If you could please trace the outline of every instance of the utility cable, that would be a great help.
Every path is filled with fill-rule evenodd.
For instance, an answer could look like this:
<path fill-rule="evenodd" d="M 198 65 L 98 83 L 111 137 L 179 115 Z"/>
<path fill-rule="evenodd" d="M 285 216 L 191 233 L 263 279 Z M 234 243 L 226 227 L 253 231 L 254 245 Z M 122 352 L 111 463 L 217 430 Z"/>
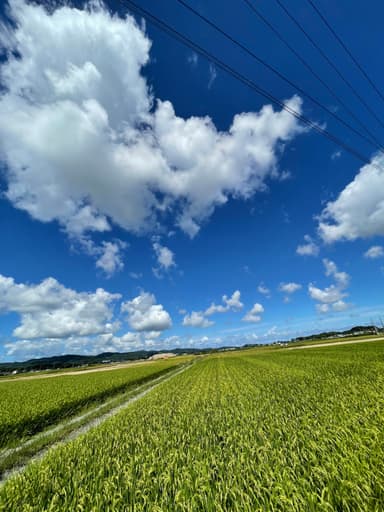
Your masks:
<path fill-rule="evenodd" d="M 251 0 L 243 0 L 254 13 L 264 24 L 270 28 L 276 36 L 295 56 L 302 64 L 326 89 L 331 95 L 344 109 L 355 121 L 356 123 L 360 125 L 375 143 L 377 146 L 382 147 L 380 143 L 370 130 L 368 128 L 354 113 L 345 103 L 323 79 L 289 42 L 286 38 L 283 37 L 279 31 L 254 5 Z"/>
<path fill-rule="evenodd" d="M 317 50 L 336 73 L 340 78 L 348 87 L 359 100 L 366 109 L 376 120 L 381 127 L 384 128 L 384 124 L 371 107 L 367 103 L 364 99 L 356 90 L 350 82 L 346 79 L 333 62 L 321 48 L 308 33 L 302 26 L 298 20 L 294 17 L 280 0 L 275 0 L 281 8 L 291 20 L 299 29 Z"/>
<path fill-rule="evenodd" d="M 384 96 L 364 69 L 348 48 L 341 38 L 336 32 L 312 0 L 306 0 L 312 7 L 333 35 L 340 45 L 348 55 L 355 65 L 366 79 L 384 103 Z"/>
<path fill-rule="evenodd" d="M 209 19 L 196 10 L 183 0 L 175 0 L 196 16 L 218 32 L 231 42 L 237 46 L 255 60 L 299 92 L 303 96 L 309 99 L 309 100 L 350 130 L 364 140 L 369 143 L 377 149 L 384 153 L 384 148 L 375 138 L 371 133 L 372 139 L 368 137 L 352 126 L 342 118 L 308 93 L 298 85 L 293 82 L 283 74 L 249 49 L 226 32 Z"/>
<path fill-rule="evenodd" d="M 323 128 L 271 94 L 243 75 L 206 50 L 154 15 L 131 0 L 120 0 L 121 3 L 126 4 L 135 12 L 145 18 L 150 22 L 161 30 L 202 56 L 219 68 L 223 70 L 265 98 L 289 113 L 305 125 L 327 138 L 365 164 L 373 165 L 382 171 L 383 169 L 379 166 L 370 162 L 370 159 L 360 153 L 327 130 Z"/>

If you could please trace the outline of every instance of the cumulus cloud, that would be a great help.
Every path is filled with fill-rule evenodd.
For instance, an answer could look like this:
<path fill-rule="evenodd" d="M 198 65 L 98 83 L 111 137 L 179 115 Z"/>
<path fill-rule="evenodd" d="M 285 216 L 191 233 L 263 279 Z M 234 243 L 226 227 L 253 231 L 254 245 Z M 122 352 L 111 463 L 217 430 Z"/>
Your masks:
<path fill-rule="evenodd" d="M 223 301 L 229 309 L 236 310 L 234 311 L 239 310 L 243 308 L 243 304 L 240 300 L 241 294 L 239 290 L 236 290 L 232 295 L 232 296 L 228 298 L 225 294 L 223 297 Z"/>
<path fill-rule="evenodd" d="M 262 320 L 261 314 L 264 312 L 264 307 L 260 304 L 259 303 L 255 303 L 253 307 L 246 314 L 243 318 L 242 320 L 246 322 L 249 322 L 256 323 Z"/>
<path fill-rule="evenodd" d="M 159 263 L 160 267 L 166 269 L 166 270 L 175 265 L 174 257 L 174 253 L 168 248 L 159 244 L 159 243 L 155 242 L 153 245 L 153 248 L 156 254 L 158 263 Z"/>
<path fill-rule="evenodd" d="M 296 253 L 302 256 L 317 256 L 319 253 L 319 248 L 318 246 L 309 235 L 305 235 L 304 237 L 305 243 L 298 246 L 296 250 Z"/>
<path fill-rule="evenodd" d="M 342 289 L 346 288 L 348 286 L 350 277 L 346 272 L 342 272 L 338 271 L 336 264 L 332 261 L 324 258 L 323 263 L 325 267 L 325 275 L 328 276 L 334 277 L 338 286 Z"/>
<path fill-rule="evenodd" d="M 285 293 L 292 294 L 302 288 L 302 285 L 297 283 L 291 282 L 287 282 L 289 283 L 280 283 L 279 287 L 279 291 Z"/>
<path fill-rule="evenodd" d="M 261 284 L 257 287 L 258 292 L 266 296 L 270 296 L 270 291 L 263 283 L 259 283 Z"/>
<path fill-rule="evenodd" d="M 172 322 L 171 317 L 161 304 L 156 304 L 156 299 L 154 295 L 146 292 L 141 292 L 140 295 L 129 301 L 122 303 L 120 311 L 128 313 L 127 321 L 131 327 L 137 331 L 162 331 L 172 327 Z"/>
<path fill-rule="evenodd" d="M 230 311 L 237 311 L 241 310 L 244 306 L 240 299 L 241 298 L 241 294 L 239 290 L 235 290 L 230 297 L 223 295 L 222 298 L 223 304 L 217 304 L 213 303 L 204 311 L 194 311 L 190 314 L 185 314 L 183 321 L 183 325 L 187 326 L 200 327 L 208 327 L 214 324 L 214 322 L 209 320 L 206 318 L 214 314 L 221 313 L 226 313 Z"/>
<path fill-rule="evenodd" d="M 162 305 L 156 304 L 155 296 L 144 292 L 132 300 L 121 303 L 120 313 L 128 313 L 127 320 L 134 332 L 121 332 L 120 314 L 115 312 L 116 306 L 122 299 L 120 294 L 112 294 L 101 288 L 93 292 L 76 291 L 66 287 L 50 276 L 38 284 L 17 283 L 14 279 L 0 274 L 0 315 L 11 312 L 18 314 L 20 318 L 19 324 L 13 329 L 13 335 L 17 340 L 3 343 L 7 356 L 14 358 L 40 357 L 70 353 L 93 354 L 110 351 L 126 351 L 155 346 L 161 348 L 162 342 L 159 338 L 162 331 L 172 325 L 171 318 Z"/>
<path fill-rule="evenodd" d="M 241 294 L 239 290 L 236 290 L 232 295 L 232 296 L 228 298 L 227 295 L 223 295 L 222 300 L 224 304 L 217 305 L 213 303 L 208 307 L 204 313 L 205 316 L 209 316 L 216 313 L 224 313 L 230 310 L 237 311 L 243 308 L 243 304 L 240 299 L 241 298 Z"/>
<path fill-rule="evenodd" d="M 185 315 L 185 316 L 182 323 L 184 326 L 197 327 L 205 328 L 210 326 L 214 324 L 214 322 L 209 320 L 205 317 L 203 312 L 198 312 L 192 311 L 192 313 L 190 314 Z"/>
<path fill-rule="evenodd" d="M 279 152 L 285 143 L 301 131 L 296 119 L 285 111 L 275 111 L 269 104 L 257 112 L 243 113 L 235 116 L 227 132 L 219 132 L 209 117 L 178 118 L 170 101 L 155 101 L 141 72 L 148 61 L 151 42 L 132 17 L 121 18 L 112 15 L 99 4 L 93 3 L 82 11 L 65 5 L 48 11 L 43 5 L 27 4 L 21 0 L 10 0 L 14 26 L 1 29 L 1 40 L 9 58 L 1 64 L 0 129 L 0 156 L 6 168 L 7 197 L 15 207 L 25 210 L 34 218 L 43 222 L 58 221 L 72 237 L 81 237 L 89 233 L 108 231 L 113 223 L 133 233 L 145 233 L 157 228 L 165 211 L 176 225 L 192 237 L 197 233 L 202 222 L 210 216 L 216 207 L 225 203 L 229 197 L 248 198 L 257 192 L 265 190 L 267 178 L 276 177 Z M 106 262 L 102 260 L 99 265 L 108 270 L 120 265 L 113 258 Z M 295 96 L 286 103 L 299 112 L 302 100 Z"/>
<path fill-rule="evenodd" d="M 88 337 L 83 337 L 73 336 L 63 339 L 51 338 L 37 339 L 24 339 L 6 343 L 4 345 L 7 356 L 13 359 L 21 359 L 45 357 L 49 356 L 70 354 L 78 354 L 93 355 L 105 352 L 122 352 L 135 350 L 152 348 L 156 337 L 146 338 L 143 333 L 129 332 L 120 336 L 110 333 L 101 334 L 96 336 Z"/>
<path fill-rule="evenodd" d="M 168 270 L 176 265 L 174 258 L 174 253 L 167 247 L 163 246 L 158 242 L 154 242 L 153 247 L 157 259 L 158 267 L 153 268 L 153 272 L 156 277 L 161 278 L 163 274 L 163 272 L 167 272 Z"/>
<path fill-rule="evenodd" d="M 351 305 L 346 303 L 342 300 L 348 295 L 345 291 L 349 284 L 350 276 L 345 272 L 340 272 L 334 262 L 325 258 L 323 262 L 325 269 L 325 275 L 334 279 L 335 283 L 323 289 L 316 287 L 311 282 L 308 286 L 308 291 L 311 298 L 319 303 L 316 306 L 317 311 L 321 313 L 326 313 L 330 311 L 334 311 L 337 312 L 346 310 Z"/>
<path fill-rule="evenodd" d="M 364 253 L 364 257 L 368 258 L 369 259 L 375 259 L 380 258 L 384 256 L 384 250 L 382 246 L 372 246 Z"/>
<path fill-rule="evenodd" d="M 361 238 L 384 235 L 384 156 L 375 156 L 370 163 L 362 167 L 352 182 L 345 187 L 336 200 L 328 203 L 320 216 L 319 229 L 320 236 L 327 242 L 331 243 L 341 240 L 353 240 Z"/>
<path fill-rule="evenodd" d="M 124 265 L 121 252 L 128 245 L 121 241 L 117 241 L 115 242 L 103 242 L 100 251 L 101 253 L 99 257 L 96 262 L 96 267 L 102 269 L 108 277 L 112 276 L 115 272 L 123 269 Z"/>
<path fill-rule="evenodd" d="M 316 287 L 312 284 L 309 284 L 308 290 L 310 295 L 312 299 L 327 304 L 336 302 L 340 300 L 347 295 L 341 290 L 338 286 L 332 285 L 323 289 Z"/>
<path fill-rule="evenodd" d="M 48 278 L 36 285 L 17 283 L 11 278 L 0 275 L 0 312 L 17 312 L 21 318 L 21 324 L 13 330 L 13 336 L 26 339 L 49 338 L 62 338 L 74 336 L 86 336 L 104 333 L 113 332 L 119 325 L 113 321 L 113 312 L 111 307 L 116 300 L 120 298 L 120 294 L 112 294 L 100 288 L 93 293 L 75 291 L 65 287 L 53 278 Z"/>
<path fill-rule="evenodd" d="M 332 304 L 332 306 L 333 310 L 338 312 L 347 310 L 350 306 L 351 305 L 347 303 L 342 300 L 340 300 Z"/>

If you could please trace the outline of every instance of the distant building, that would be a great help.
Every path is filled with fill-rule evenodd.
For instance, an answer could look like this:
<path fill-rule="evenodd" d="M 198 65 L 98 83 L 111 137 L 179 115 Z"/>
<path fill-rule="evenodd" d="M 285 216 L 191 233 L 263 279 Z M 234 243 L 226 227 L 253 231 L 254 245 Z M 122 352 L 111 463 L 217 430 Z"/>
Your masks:
<path fill-rule="evenodd" d="M 160 354 L 155 354 L 147 359 L 149 360 L 153 360 L 166 359 L 171 358 L 176 356 L 178 354 L 172 353 L 158 353 Z"/>

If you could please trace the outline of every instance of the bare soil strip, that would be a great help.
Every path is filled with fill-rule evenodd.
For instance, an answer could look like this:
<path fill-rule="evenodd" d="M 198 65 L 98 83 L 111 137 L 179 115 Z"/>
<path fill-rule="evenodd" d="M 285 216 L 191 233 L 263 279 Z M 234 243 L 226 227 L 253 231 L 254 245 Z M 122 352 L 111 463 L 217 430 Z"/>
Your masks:
<path fill-rule="evenodd" d="M 384 337 L 379 337 L 375 338 L 370 338 L 354 340 L 342 341 L 332 342 L 328 342 L 310 345 L 306 345 L 295 347 L 288 347 L 288 350 L 294 350 L 305 349 L 316 348 L 333 346 L 340 345 L 346 345 L 350 344 L 363 343 L 379 341 L 384 341 Z"/>
<path fill-rule="evenodd" d="M 117 396 L 107 402 L 96 407 L 84 414 L 78 416 L 66 422 L 64 422 L 50 429 L 38 434 L 29 440 L 14 448 L 3 450 L 0 454 L 0 462 L 6 458 L 21 451 L 30 446 L 37 441 L 39 441 L 73 425 L 81 423 L 79 427 L 73 429 L 59 441 L 49 445 L 38 451 L 25 463 L 17 465 L 6 471 L 0 476 L 0 486 L 2 486 L 8 479 L 14 475 L 22 472 L 30 462 L 41 459 L 49 450 L 73 440 L 97 426 L 109 418 L 115 415 L 131 404 L 142 398 L 161 384 L 171 379 L 190 368 L 193 363 L 187 363 L 171 373 L 158 377 L 151 381 L 144 384 L 133 390 L 136 394 L 113 408 L 113 402 L 117 402 Z M 107 408 L 108 411 L 99 415 L 88 422 L 84 423 L 85 419 L 90 416 L 94 416 L 98 411 Z M 112 408 L 107 407 L 112 405 Z"/>

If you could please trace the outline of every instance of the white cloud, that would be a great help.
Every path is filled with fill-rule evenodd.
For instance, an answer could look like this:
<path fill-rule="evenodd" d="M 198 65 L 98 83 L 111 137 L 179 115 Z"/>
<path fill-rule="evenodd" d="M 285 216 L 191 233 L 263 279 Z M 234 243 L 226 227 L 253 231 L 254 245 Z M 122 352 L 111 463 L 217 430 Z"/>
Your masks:
<path fill-rule="evenodd" d="M 375 156 L 370 163 L 362 167 L 352 182 L 347 185 L 335 201 L 329 202 L 321 214 L 319 225 L 319 233 L 324 240 L 329 243 L 341 240 L 353 240 L 361 238 L 384 235 L 384 156 Z"/>
<path fill-rule="evenodd" d="M 185 315 L 182 322 L 184 326 L 197 327 L 205 328 L 210 326 L 214 324 L 214 322 L 209 320 L 205 317 L 203 312 L 199 312 L 191 311 L 193 312 L 189 315 Z"/>
<path fill-rule="evenodd" d="M 334 262 L 327 259 L 323 259 L 323 263 L 325 267 L 325 275 L 328 276 L 334 277 L 336 281 L 338 286 L 342 289 L 346 288 L 348 286 L 350 277 L 346 272 L 339 272 L 335 263 Z"/>
<path fill-rule="evenodd" d="M 326 313 L 332 310 L 338 312 L 346 310 L 351 305 L 344 302 L 342 299 L 348 295 L 345 291 L 349 284 L 350 276 L 345 272 L 340 272 L 334 262 L 327 259 L 323 259 L 323 263 L 325 268 L 325 275 L 334 279 L 335 283 L 323 289 L 316 287 L 311 282 L 308 286 L 308 291 L 311 298 L 319 303 L 316 306 L 317 311 L 321 313 Z"/>
<path fill-rule="evenodd" d="M 346 303 L 342 300 L 340 300 L 331 305 L 332 306 L 333 310 L 338 312 L 347 310 L 350 306 L 351 305 Z"/>
<path fill-rule="evenodd" d="M 317 256 L 319 253 L 319 248 L 318 246 L 309 235 L 304 235 L 304 239 L 306 243 L 303 244 L 298 246 L 296 250 L 296 253 L 303 256 Z"/>
<path fill-rule="evenodd" d="M 188 57 L 187 60 L 189 64 L 193 67 L 196 67 L 198 63 L 199 58 L 197 54 L 193 51 L 192 52 Z"/>
<path fill-rule="evenodd" d="M 217 77 L 217 73 L 216 68 L 214 64 L 210 63 L 209 66 L 209 74 L 208 89 L 211 89 L 212 86 Z"/>
<path fill-rule="evenodd" d="M 191 236 L 197 233 L 202 222 L 231 197 L 246 199 L 266 188 L 266 180 L 277 175 L 278 156 L 283 145 L 301 131 L 296 119 L 285 111 L 274 111 L 271 106 L 264 106 L 260 112 L 243 113 L 235 116 L 228 132 L 219 132 L 209 117 L 178 118 L 170 102 L 154 101 L 141 71 L 148 61 L 151 42 L 130 16 L 122 20 L 95 4 L 83 10 L 62 6 L 48 13 L 42 5 L 26 4 L 21 0 L 11 0 L 11 10 L 16 28 L 1 28 L 2 41 L 7 41 L 8 61 L 1 63 L 1 81 L 5 91 L 0 98 L 0 157 L 6 165 L 7 197 L 14 205 L 42 222 L 58 221 L 72 237 L 81 237 L 86 233 L 109 230 L 112 223 L 134 233 L 147 232 L 158 226 L 162 213 L 173 213 L 174 223 Z M 286 103 L 300 112 L 301 100 L 295 96 Z"/>
<path fill-rule="evenodd" d="M 119 241 L 114 242 L 102 242 L 101 254 L 99 258 L 96 262 L 96 267 L 102 269 L 108 277 L 112 276 L 115 272 L 123 269 L 124 265 L 121 252 L 126 246 L 125 242 Z"/>
<path fill-rule="evenodd" d="M 263 283 L 259 283 L 261 284 L 257 287 L 258 292 L 266 296 L 270 296 L 270 291 Z"/>
<path fill-rule="evenodd" d="M 217 305 L 213 303 L 204 311 L 194 311 L 190 314 L 186 314 L 186 310 L 181 310 L 185 315 L 183 319 L 183 326 L 204 327 L 208 327 L 214 324 L 214 322 L 207 319 L 206 317 L 219 313 L 226 313 L 230 311 L 238 311 L 243 308 L 243 304 L 240 299 L 241 298 L 241 294 L 239 290 L 235 290 L 229 298 L 226 294 L 222 296 L 222 300 L 224 304 Z"/>
<path fill-rule="evenodd" d="M 332 311 L 336 312 L 340 312 L 345 311 L 351 307 L 351 304 L 349 304 L 340 299 L 340 300 L 337 301 L 331 304 L 327 303 L 318 304 L 316 305 L 316 309 L 319 313 L 323 314 L 328 313 Z"/>
<path fill-rule="evenodd" d="M 111 277 L 114 273 L 124 269 L 123 254 L 123 250 L 127 248 L 128 244 L 119 239 L 115 239 L 111 242 L 107 241 L 103 241 L 98 245 L 88 236 L 81 236 L 77 238 L 71 237 L 72 247 L 75 251 L 79 249 L 96 259 L 96 267 L 102 270 L 105 274 L 107 278 Z"/>
<path fill-rule="evenodd" d="M 239 290 L 235 290 L 237 291 L 233 292 L 232 296 L 228 298 L 225 294 L 223 297 L 223 301 L 229 309 L 234 310 L 239 310 L 243 308 L 243 304 L 240 300 L 241 294 Z"/>
<path fill-rule="evenodd" d="M 331 160 L 335 160 L 340 158 L 342 154 L 341 150 L 335 150 L 331 155 Z"/>
<path fill-rule="evenodd" d="M 174 253 L 168 248 L 164 246 L 157 242 L 153 242 L 153 249 L 154 249 L 159 267 L 153 269 L 154 275 L 159 278 L 163 277 L 162 276 L 162 272 L 165 272 L 176 265 L 174 258 Z"/>
<path fill-rule="evenodd" d="M 261 321 L 262 317 L 259 315 L 264 312 L 264 308 L 261 304 L 257 303 L 255 303 L 251 310 L 246 313 L 242 320 L 246 322 L 253 322 L 255 323 Z"/>
<path fill-rule="evenodd" d="M 364 257 L 371 259 L 375 259 L 380 258 L 384 256 L 384 250 L 382 246 L 372 246 L 364 253 Z"/>
<path fill-rule="evenodd" d="M 222 305 L 221 304 L 217 305 L 214 303 L 212 303 L 203 313 L 202 311 L 202 315 L 209 316 L 218 313 L 224 313 L 228 311 L 230 309 L 226 306 Z"/>
<path fill-rule="evenodd" d="M 279 287 L 279 291 L 285 293 L 292 294 L 302 288 L 302 285 L 297 283 L 291 282 L 287 283 L 280 283 Z"/>
<path fill-rule="evenodd" d="M 86 336 L 114 331 L 119 325 L 113 321 L 113 313 L 111 306 L 115 300 L 120 298 L 120 294 L 112 294 L 100 288 L 93 293 L 75 291 L 65 287 L 53 278 L 47 278 L 37 285 L 32 285 L 15 283 L 13 279 L 0 275 L 0 312 L 17 312 L 21 318 L 21 324 L 13 330 L 13 336 L 26 339 L 43 338 L 63 338 L 73 336 Z"/>
<path fill-rule="evenodd" d="M 154 337 L 147 339 L 146 340 L 142 333 L 133 332 L 129 332 L 119 336 L 110 333 L 106 333 L 92 337 L 83 337 L 73 336 L 63 339 L 56 339 L 48 338 L 36 340 L 23 339 L 3 344 L 7 355 L 13 359 L 22 359 L 44 357 L 57 355 L 74 354 L 93 355 L 105 352 L 123 352 L 149 348 L 150 344 L 154 341 Z"/>
<path fill-rule="evenodd" d="M 322 304 L 316 304 L 316 308 L 317 312 L 323 314 L 328 313 L 330 308 L 329 309 L 329 304 L 325 303 L 320 303 Z"/>
<path fill-rule="evenodd" d="M 323 289 L 317 288 L 313 284 L 309 284 L 308 290 L 310 295 L 312 299 L 327 304 L 337 302 L 347 295 L 339 287 L 332 285 Z"/>
<path fill-rule="evenodd" d="M 227 312 L 231 310 L 233 311 L 237 311 L 243 308 L 243 304 L 240 299 L 241 298 L 241 294 L 239 290 L 236 290 L 232 295 L 232 296 L 228 298 L 227 295 L 223 295 L 222 299 L 225 305 L 217 305 L 213 303 L 208 307 L 204 313 L 205 316 L 209 316 L 216 313 L 223 313 Z"/>
<path fill-rule="evenodd" d="M 131 278 L 137 280 L 142 278 L 143 277 L 142 273 L 132 272 L 130 272 L 129 275 Z"/>
<path fill-rule="evenodd" d="M 141 292 L 140 295 L 129 301 L 124 302 L 121 306 L 121 311 L 129 313 L 127 320 L 130 326 L 137 331 L 162 331 L 172 327 L 172 322 L 171 317 L 161 304 L 156 304 L 156 299 L 154 295 L 149 293 Z"/>

